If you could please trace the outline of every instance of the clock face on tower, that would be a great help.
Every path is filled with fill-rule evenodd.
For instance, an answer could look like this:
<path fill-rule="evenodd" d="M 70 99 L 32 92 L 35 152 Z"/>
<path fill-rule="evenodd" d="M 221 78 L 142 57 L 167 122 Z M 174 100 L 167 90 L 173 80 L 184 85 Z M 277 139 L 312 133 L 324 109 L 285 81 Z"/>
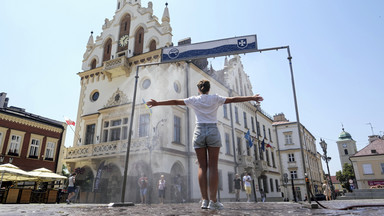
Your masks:
<path fill-rule="evenodd" d="M 345 148 L 347 147 L 347 144 L 343 143 L 345 144 L 341 145 Z"/>
<path fill-rule="evenodd" d="M 129 36 L 127 35 L 123 35 L 119 40 L 119 46 L 123 47 L 127 45 L 128 44 Z"/>

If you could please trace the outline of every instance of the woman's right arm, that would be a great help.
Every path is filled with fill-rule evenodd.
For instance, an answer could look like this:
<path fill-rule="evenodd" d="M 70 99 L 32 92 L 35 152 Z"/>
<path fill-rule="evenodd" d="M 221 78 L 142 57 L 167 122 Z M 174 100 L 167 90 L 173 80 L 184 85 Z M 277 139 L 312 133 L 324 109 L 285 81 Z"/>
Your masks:
<path fill-rule="evenodd" d="M 231 97 L 227 97 L 225 103 L 235 103 L 239 102 L 254 101 L 258 102 L 263 101 L 263 98 L 258 94 L 257 94 L 253 96 L 241 96 Z"/>
<path fill-rule="evenodd" d="M 150 108 L 155 106 L 159 106 L 174 105 L 185 105 L 184 100 L 184 99 L 167 100 L 163 101 L 157 101 L 153 99 L 152 99 L 146 103 Z"/>

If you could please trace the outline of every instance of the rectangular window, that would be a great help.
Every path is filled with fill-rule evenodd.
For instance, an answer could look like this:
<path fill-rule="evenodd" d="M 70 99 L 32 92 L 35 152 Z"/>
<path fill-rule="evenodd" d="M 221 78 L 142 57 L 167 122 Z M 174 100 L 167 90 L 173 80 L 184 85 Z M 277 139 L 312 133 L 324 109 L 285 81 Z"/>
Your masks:
<path fill-rule="evenodd" d="M 140 115 L 140 121 L 139 125 L 140 123 L 139 130 L 139 137 L 144 137 L 149 136 L 149 114 L 144 114 Z"/>
<path fill-rule="evenodd" d="M 86 126 L 86 130 L 85 145 L 92 144 L 94 143 L 95 128 L 95 124 L 91 124 Z"/>
<path fill-rule="evenodd" d="M 234 191 L 234 174 L 232 173 L 228 173 L 228 189 L 229 193 L 233 193 Z"/>
<path fill-rule="evenodd" d="M 123 126 L 122 129 L 122 139 L 124 140 L 128 138 L 128 127 L 127 126 Z"/>
<path fill-rule="evenodd" d="M 111 141 L 126 140 L 128 137 L 128 125 L 127 127 L 128 122 L 128 118 L 124 118 L 120 119 L 116 119 L 109 121 L 104 121 L 104 125 L 102 136 L 103 136 L 102 141 L 105 142 Z"/>
<path fill-rule="evenodd" d="M 32 139 L 31 142 L 30 147 L 29 158 L 38 158 L 40 142 L 38 139 Z"/>
<path fill-rule="evenodd" d="M 238 109 L 239 108 L 235 107 L 235 119 L 236 123 L 238 123 L 239 125 L 240 121 L 239 123 Z"/>
<path fill-rule="evenodd" d="M 366 175 L 374 174 L 372 169 L 372 165 L 370 164 L 362 164 L 363 170 L 363 174 L 368 174 Z"/>
<path fill-rule="evenodd" d="M 219 180 L 218 188 L 219 190 L 223 190 L 223 183 L 222 174 L 222 170 L 218 170 L 218 174 Z"/>
<path fill-rule="evenodd" d="M 21 136 L 16 135 L 12 135 L 11 138 L 10 146 L 9 150 L 8 155 L 18 156 L 19 154 L 19 148 L 21 144 Z"/>
<path fill-rule="evenodd" d="M 272 177 L 270 180 L 270 191 L 273 192 L 274 192 L 273 181 Z"/>
<path fill-rule="evenodd" d="M 265 139 L 266 137 L 266 129 L 264 124 L 263 126 L 263 133 Z"/>
<path fill-rule="evenodd" d="M 3 134 L 4 133 L 0 132 L 0 148 L 1 150 L 3 145 L 2 144 Z"/>
<path fill-rule="evenodd" d="M 181 118 L 177 116 L 174 116 L 174 131 L 173 142 L 180 143 L 181 143 Z"/>
<path fill-rule="evenodd" d="M 269 155 L 269 151 L 268 150 L 264 151 L 266 152 L 266 158 L 268 167 L 269 166 L 271 166 L 270 163 Z"/>
<path fill-rule="evenodd" d="M 227 104 L 223 104 L 223 108 L 224 118 L 227 118 L 228 120 L 228 113 L 227 108 Z"/>
<path fill-rule="evenodd" d="M 246 112 L 243 112 L 244 126 L 246 128 L 248 128 L 247 123 L 247 119 Z"/>
<path fill-rule="evenodd" d="M 274 158 L 274 153 L 275 152 L 271 151 L 272 163 L 273 167 L 276 168 L 275 157 Z"/>
<path fill-rule="evenodd" d="M 293 144 L 292 139 L 292 135 L 290 134 L 285 134 L 285 144 Z"/>
<path fill-rule="evenodd" d="M 294 153 L 290 154 L 288 154 L 289 163 L 290 162 L 294 162 L 295 160 Z"/>
<path fill-rule="evenodd" d="M 384 163 L 381 163 L 382 174 L 384 174 Z"/>
<path fill-rule="evenodd" d="M 265 192 L 265 193 L 269 193 L 268 184 L 267 178 L 262 178 L 263 184 L 263 188 Z"/>
<path fill-rule="evenodd" d="M 290 171 L 291 177 L 291 178 L 295 179 L 299 178 L 297 176 L 297 172 L 295 169 L 294 171 Z"/>
<path fill-rule="evenodd" d="M 226 150 L 226 154 L 231 155 L 230 141 L 230 137 L 228 133 L 225 133 L 225 140 Z"/>
<path fill-rule="evenodd" d="M 255 131 L 254 119 L 252 116 L 251 118 L 251 122 L 252 132 L 256 132 Z"/>
<path fill-rule="evenodd" d="M 46 160 L 53 160 L 55 148 L 55 143 L 53 142 L 47 142 L 46 145 L 45 161 Z"/>
<path fill-rule="evenodd" d="M 109 125 L 109 121 L 104 121 L 103 137 L 103 142 L 108 142 L 108 138 L 109 130 L 108 131 Z"/>
<path fill-rule="evenodd" d="M 115 128 L 111 128 L 110 131 L 110 141 L 113 141 L 120 140 L 121 128 L 119 127 Z"/>
<path fill-rule="evenodd" d="M 261 149 L 259 149 L 260 156 L 260 160 L 264 160 L 264 151 Z"/>
<path fill-rule="evenodd" d="M 249 150 L 251 150 L 249 146 L 249 142 L 247 139 L 246 141 L 247 155 L 247 156 L 251 156 L 251 151 Z"/>
<path fill-rule="evenodd" d="M 259 122 L 256 122 L 257 131 L 257 135 L 260 136 L 260 126 Z"/>
<path fill-rule="evenodd" d="M 275 185 L 277 192 L 280 192 L 281 191 L 278 180 L 276 178 L 275 181 Z"/>
<path fill-rule="evenodd" d="M 271 132 L 270 128 L 268 128 L 269 138 L 269 139 L 272 143 L 272 139 Z"/>
<path fill-rule="evenodd" d="M 242 147 L 241 138 L 239 137 L 237 137 L 238 152 L 238 155 L 242 155 Z"/>

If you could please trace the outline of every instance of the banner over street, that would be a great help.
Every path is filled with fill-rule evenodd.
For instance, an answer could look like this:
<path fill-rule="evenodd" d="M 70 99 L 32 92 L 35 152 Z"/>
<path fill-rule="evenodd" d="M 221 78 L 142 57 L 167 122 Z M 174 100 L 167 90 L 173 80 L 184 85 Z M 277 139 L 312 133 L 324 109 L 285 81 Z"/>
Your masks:
<path fill-rule="evenodd" d="M 248 36 L 244 36 L 224 39 L 205 42 L 184 45 L 172 47 L 167 47 L 162 49 L 162 63 L 197 59 L 215 57 L 253 52 L 257 51 L 257 39 L 256 35 L 250 35 Z"/>

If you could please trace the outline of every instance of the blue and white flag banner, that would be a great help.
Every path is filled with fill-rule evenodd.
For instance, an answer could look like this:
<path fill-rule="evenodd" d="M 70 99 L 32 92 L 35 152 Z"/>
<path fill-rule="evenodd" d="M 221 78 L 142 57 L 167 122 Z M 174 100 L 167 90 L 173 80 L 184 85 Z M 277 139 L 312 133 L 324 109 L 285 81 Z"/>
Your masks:
<path fill-rule="evenodd" d="M 251 35 L 247 36 L 237 37 L 231 38 L 218 40 L 178 46 L 171 47 L 167 47 L 162 49 L 162 62 L 174 62 L 186 60 L 191 60 L 205 58 L 215 57 L 239 54 L 257 51 L 257 40 L 256 35 Z"/>

